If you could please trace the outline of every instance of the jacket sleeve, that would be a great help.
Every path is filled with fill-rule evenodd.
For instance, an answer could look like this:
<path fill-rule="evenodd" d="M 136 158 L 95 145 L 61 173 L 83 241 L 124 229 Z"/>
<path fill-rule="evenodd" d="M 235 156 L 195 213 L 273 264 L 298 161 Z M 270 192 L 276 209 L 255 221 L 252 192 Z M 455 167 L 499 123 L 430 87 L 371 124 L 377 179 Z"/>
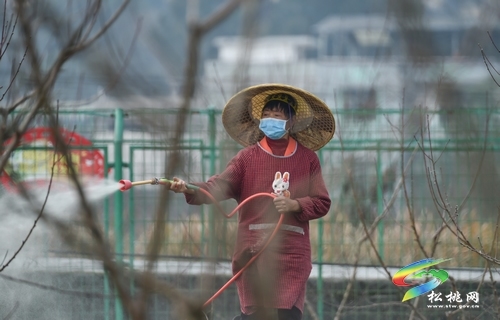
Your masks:
<path fill-rule="evenodd" d="M 325 216 L 328 212 L 331 204 L 331 200 L 323 179 L 319 160 L 316 154 L 310 166 L 309 195 L 310 196 L 294 199 L 298 201 L 301 207 L 301 212 L 295 214 L 296 218 L 300 221 L 304 222 Z"/>
<path fill-rule="evenodd" d="M 228 164 L 222 173 L 211 177 L 204 183 L 190 183 L 207 191 L 218 201 L 226 200 L 231 198 L 238 199 L 240 191 L 241 178 L 243 174 L 244 167 L 242 164 L 241 150 Z M 185 194 L 186 202 L 193 205 L 208 204 L 214 202 L 202 192 L 198 190 L 193 194 Z"/>

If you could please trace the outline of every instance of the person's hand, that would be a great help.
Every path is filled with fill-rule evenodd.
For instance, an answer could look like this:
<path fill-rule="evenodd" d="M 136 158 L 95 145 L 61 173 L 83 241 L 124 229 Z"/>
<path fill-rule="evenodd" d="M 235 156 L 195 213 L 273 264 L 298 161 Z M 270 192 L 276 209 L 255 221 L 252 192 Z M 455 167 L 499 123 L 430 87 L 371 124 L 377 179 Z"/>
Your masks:
<path fill-rule="evenodd" d="M 299 204 L 298 201 L 282 196 L 278 196 L 273 199 L 273 202 L 276 208 L 279 213 L 285 213 L 287 212 L 291 213 L 300 212 L 301 209 Z"/>
<path fill-rule="evenodd" d="M 186 187 L 186 182 L 183 180 L 176 177 L 174 177 L 172 183 L 170 183 L 170 190 L 174 191 L 176 193 L 184 193 L 193 194 L 194 192 L 195 191 Z"/>

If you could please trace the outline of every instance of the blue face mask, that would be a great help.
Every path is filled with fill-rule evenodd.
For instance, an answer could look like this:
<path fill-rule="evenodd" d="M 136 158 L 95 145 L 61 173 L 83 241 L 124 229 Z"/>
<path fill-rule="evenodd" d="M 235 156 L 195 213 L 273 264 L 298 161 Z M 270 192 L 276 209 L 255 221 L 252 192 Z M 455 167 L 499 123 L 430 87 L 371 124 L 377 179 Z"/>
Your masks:
<path fill-rule="evenodd" d="M 273 140 L 277 140 L 282 138 L 287 132 L 286 126 L 287 120 L 284 120 L 272 118 L 265 118 L 260 120 L 259 129 L 269 138 Z"/>

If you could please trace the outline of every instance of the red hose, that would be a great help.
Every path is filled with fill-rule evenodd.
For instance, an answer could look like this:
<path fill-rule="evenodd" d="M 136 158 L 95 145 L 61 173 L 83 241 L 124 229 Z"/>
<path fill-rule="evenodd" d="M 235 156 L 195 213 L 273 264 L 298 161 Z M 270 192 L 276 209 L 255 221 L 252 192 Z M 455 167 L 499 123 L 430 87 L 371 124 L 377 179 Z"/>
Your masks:
<path fill-rule="evenodd" d="M 214 300 L 225 290 L 256 260 L 267 247 L 270 243 L 277 233 L 284 219 L 284 214 L 282 213 L 277 223 L 275 228 L 261 250 L 256 253 L 238 273 L 237 273 L 225 284 L 209 299 L 203 304 L 203 308 L 207 307 L 210 303 Z M 260 196 L 267 196 L 273 198 L 277 196 L 269 193 L 258 193 L 251 196 L 247 198 L 243 201 L 229 214 L 225 214 L 223 209 L 215 198 L 207 191 L 201 188 L 199 190 L 211 199 L 220 212 L 227 218 L 231 218 L 241 207 L 249 201 Z"/>

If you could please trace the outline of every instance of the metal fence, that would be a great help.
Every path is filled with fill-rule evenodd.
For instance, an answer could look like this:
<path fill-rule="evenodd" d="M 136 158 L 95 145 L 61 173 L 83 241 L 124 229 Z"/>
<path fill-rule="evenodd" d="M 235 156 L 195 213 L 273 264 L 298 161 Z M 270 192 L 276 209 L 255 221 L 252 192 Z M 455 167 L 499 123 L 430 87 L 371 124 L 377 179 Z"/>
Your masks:
<path fill-rule="evenodd" d="M 457 289 L 468 290 L 481 280 L 478 270 L 487 263 L 458 243 L 457 238 L 447 229 L 440 231 L 442 210 L 435 206 L 431 190 L 436 182 L 429 178 L 429 161 L 431 154 L 437 161 L 435 169 L 444 199 L 452 206 L 461 205 L 456 218 L 465 235 L 475 244 L 487 250 L 494 249 L 498 202 L 500 134 L 500 113 L 497 109 L 461 108 L 452 112 L 426 109 L 365 111 L 357 110 L 332 110 L 336 118 L 337 130 L 334 139 L 318 152 L 325 180 L 332 199 L 332 205 L 327 217 L 310 222 L 314 267 L 311 277 L 304 319 L 332 319 L 339 307 L 350 278 L 356 279 L 341 319 L 401 318 L 413 311 L 400 302 L 402 294 L 381 270 L 381 261 L 392 268 L 392 274 L 401 267 L 426 257 L 416 241 L 411 222 L 413 216 L 420 243 L 427 253 L 431 252 L 433 239 L 439 234 L 439 242 L 432 256 L 453 259 L 442 265 L 463 284 Z M 221 171 L 240 147 L 225 134 L 217 108 L 191 110 L 181 145 L 175 151 L 171 146 L 172 131 L 177 119 L 177 110 L 110 110 L 60 111 L 59 120 L 63 127 L 92 141 L 92 146 L 75 146 L 76 149 L 99 150 L 104 160 L 104 177 L 115 180 L 124 178 L 133 181 L 163 177 L 166 159 L 171 152 L 181 152 L 182 160 L 176 175 L 188 181 L 202 181 Z M 159 276 L 188 292 L 198 293 L 204 274 L 214 274 L 216 279 L 210 284 L 215 291 L 230 275 L 230 260 L 236 232 L 236 219 L 223 220 L 211 206 L 188 206 L 182 195 L 174 195 L 168 207 L 169 219 L 159 262 L 155 269 Z M 42 272 L 50 285 L 36 288 L 37 292 L 54 291 L 60 296 L 59 307 L 52 311 L 52 318 L 88 318 L 98 319 L 123 318 L 123 312 L 98 263 L 81 254 L 77 244 L 70 246 L 61 245 L 54 234 L 48 233 L 39 244 L 36 266 L 15 267 L 26 278 L 37 279 Z M 159 195 L 158 186 L 145 185 L 124 193 L 117 191 L 106 198 L 95 202 L 106 235 L 114 246 L 117 257 L 131 267 L 143 269 L 148 242 L 155 224 L 154 217 Z M 239 307 L 233 286 L 213 304 L 214 319 L 227 319 L 238 313 Z M 151 306 L 151 318 L 170 317 L 172 306 L 160 297 L 154 297 Z M 484 298 L 480 310 L 467 310 L 468 314 L 487 318 L 493 287 L 479 291 Z M 50 148 L 28 143 L 13 154 L 16 163 L 24 163 L 22 151 Z M 421 302 L 418 310 L 430 317 L 445 314 L 442 310 L 429 309 Z M 0 306 L 6 309 L 25 288 L 6 296 Z M 52 305 L 44 293 L 36 297 L 39 304 Z M 74 290 L 89 293 L 77 299 L 71 299 Z M 228 211 L 236 205 L 233 200 L 222 204 Z M 368 239 L 365 230 L 378 220 Z M 47 126 L 42 115 L 36 122 L 36 126 Z M 23 315 L 31 316 L 28 306 Z M 354 265 L 360 266 L 354 277 Z M 21 179 L 24 172 L 16 172 Z M 214 257 L 218 264 L 211 265 Z"/>

